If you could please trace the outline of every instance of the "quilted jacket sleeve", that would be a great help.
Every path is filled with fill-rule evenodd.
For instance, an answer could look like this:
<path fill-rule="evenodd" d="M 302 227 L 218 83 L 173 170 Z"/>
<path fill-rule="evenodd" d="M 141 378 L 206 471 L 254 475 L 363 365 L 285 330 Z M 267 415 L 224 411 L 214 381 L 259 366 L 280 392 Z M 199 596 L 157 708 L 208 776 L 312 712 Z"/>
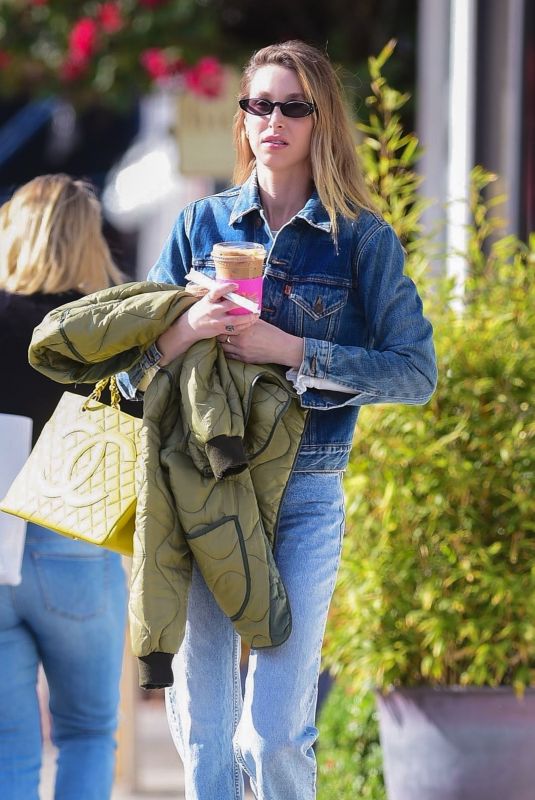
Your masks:
<path fill-rule="evenodd" d="M 29 350 L 29 362 L 35 369 L 60 383 L 94 383 L 103 378 L 131 368 L 149 347 L 195 299 L 179 287 L 147 282 L 133 282 L 94 293 L 59 307 L 47 314 L 40 325 L 35 328 Z"/>

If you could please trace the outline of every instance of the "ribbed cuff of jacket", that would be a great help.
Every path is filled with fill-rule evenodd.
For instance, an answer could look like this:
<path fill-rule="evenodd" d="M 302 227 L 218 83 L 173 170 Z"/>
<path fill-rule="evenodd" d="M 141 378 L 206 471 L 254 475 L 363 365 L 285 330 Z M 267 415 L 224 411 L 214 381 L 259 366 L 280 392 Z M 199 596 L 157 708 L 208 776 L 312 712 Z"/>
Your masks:
<path fill-rule="evenodd" d="M 144 689 L 158 689 L 165 688 L 173 685 L 173 679 L 172 664 L 173 654 L 161 652 L 153 652 L 148 655 L 138 658 L 139 686 Z"/>
<path fill-rule="evenodd" d="M 242 472 L 248 465 L 248 459 L 243 444 L 243 440 L 238 436 L 233 436 L 219 435 L 208 441 L 205 446 L 206 455 L 210 463 L 215 478 L 219 480 L 228 476 Z"/>

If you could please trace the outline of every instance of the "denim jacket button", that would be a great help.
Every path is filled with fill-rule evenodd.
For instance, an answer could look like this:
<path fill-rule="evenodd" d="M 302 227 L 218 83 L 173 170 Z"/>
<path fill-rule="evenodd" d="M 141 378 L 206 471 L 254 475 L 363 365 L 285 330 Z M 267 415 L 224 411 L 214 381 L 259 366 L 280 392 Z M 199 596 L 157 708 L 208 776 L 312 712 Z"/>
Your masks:
<path fill-rule="evenodd" d="M 323 301 L 321 296 L 318 296 L 315 302 L 313 307 L 316 314 L 320 315 L 323 313 L 324 307 Z"/>

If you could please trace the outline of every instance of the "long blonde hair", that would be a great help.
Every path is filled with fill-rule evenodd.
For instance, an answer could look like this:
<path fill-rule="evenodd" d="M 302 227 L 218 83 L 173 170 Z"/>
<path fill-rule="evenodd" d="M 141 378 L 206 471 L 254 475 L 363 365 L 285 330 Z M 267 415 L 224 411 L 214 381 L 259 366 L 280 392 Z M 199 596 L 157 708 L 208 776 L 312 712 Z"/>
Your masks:
<path fill-rule="evenodd" d="M 38 176 L 19 188 L 8 202 L 0 208 L 0 288 L 10 292 L 28 295 L 38 292 L 52 294 L 75 290 L 84 295 L 124 281 L 124 277 L 115 264 L 103 235 L 100 203 L 88 184 L 63 174 Z"/>
<path fill-rule="evenodd" d="M 351 130 L 352 123 L 347 110 L 340 81 L 328 58 L 314 47 L 298 40 L 292 40 L 268 46 L 254 53 L 244 70 L 240 86 L 240 97 L 247 97 L 250 84 L 255 73 L 259 68 L 270 65 L 282 66 L 292 70 L 296 73 L 307 100 L 315 103 L 317 110 L 313 116 L 314 124 L 311 141 L 311 163 L 313 179 L 319 196 L 330 218 L 333 237 L 336 241 L 338 227 L 336 218 L 337 214 L 356 219 L 360 209 L 375 210 L 368 192 L 359 163 Z M 255 166 L 255 158 L 245 134 L 244 111 L 238 109 L 234 119 L 234 143 L 236 151 L 236 158 L 233 180 L 237 185 L 247 180 Z"/>

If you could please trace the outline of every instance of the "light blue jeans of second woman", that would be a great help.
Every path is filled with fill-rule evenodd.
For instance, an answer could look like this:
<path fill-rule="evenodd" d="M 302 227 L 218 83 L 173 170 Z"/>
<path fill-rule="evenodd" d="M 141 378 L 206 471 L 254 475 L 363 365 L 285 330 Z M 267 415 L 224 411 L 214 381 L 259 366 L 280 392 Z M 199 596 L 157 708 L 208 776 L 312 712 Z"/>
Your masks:
<path fill-rule="evenodd" d="M 186 782 L 186 800 L 243 800 L 243 769 L 258 800 L 313 800 L 316 796 L 316 766 L 313 746 L 318 734 L 315 719 L 321 648 L 329 606 L 337 575 L 344 525 L 344 504 L 340 472 L 294 472 L 285 494 L 275 549 L 275 559 L 288 594 L 292 613 L 292 631 L 288 641 L 276 648 L 251 651 L 244 696 L 242 696 L 239 668 L 240 643 L 231 623 L 219 609 L 199 573 L 195 569 L 190 595 L 185 639 L 173 663 L 175 682 L 166 695 L 168 718 L 173 739 L 184 763 Z"/>
<path fill-rule="evenodd" d="M 39 662 L 43 664 L 49 687 L 52 737 L 59 751 L 54 796 L 55 800 L 108 800 L 111 794 L 114 773 L 115 745 L 126 609 L 126 582 L 120 556 L 92 545 L 69 539 L 29 523 L 27 532 L 22 571 L 22 582 L 17 586 L 0 585 L 0 799 L 5 800 L 38 800 L 38 792 L 42 742 L 40 713 L 36 687 Z"/>

